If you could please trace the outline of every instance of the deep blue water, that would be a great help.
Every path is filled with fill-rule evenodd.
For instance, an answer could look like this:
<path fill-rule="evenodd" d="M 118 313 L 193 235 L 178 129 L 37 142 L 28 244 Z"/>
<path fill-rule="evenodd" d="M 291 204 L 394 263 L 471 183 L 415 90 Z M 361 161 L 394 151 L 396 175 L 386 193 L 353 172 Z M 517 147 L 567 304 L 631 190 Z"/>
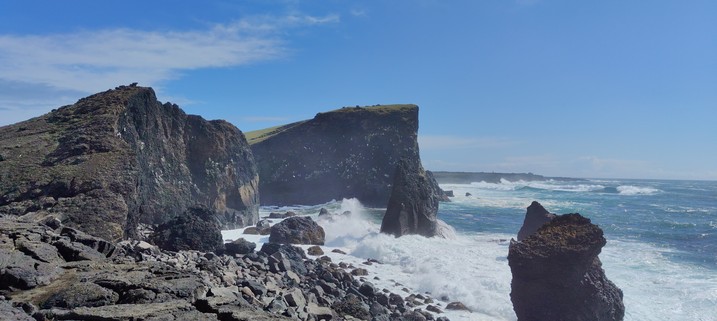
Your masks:
<path fill-rule="evenodd" d="M 625 180 L 585 180 L 587 181 L 505 182 L 499 184 L 481 183 L 463 184 L 441 184 L 444 189 L 453 190 L 455 195 L 454 202 L 441 204 L 439 217 L 461 232 L 489 232 L 515 234 L 521 226 L 526 207 L 534 200 L 539 202 L 549 211 L 556 214 L 579 213 L 589 218 L 603 229 L 607 240 L 634 241 L 665 249 L 664 255 L 675 261 L 699 265 L 717 271 L 717 182 L 711 181 Z M 464 196 L 468 192 L 473 196 Z"/>

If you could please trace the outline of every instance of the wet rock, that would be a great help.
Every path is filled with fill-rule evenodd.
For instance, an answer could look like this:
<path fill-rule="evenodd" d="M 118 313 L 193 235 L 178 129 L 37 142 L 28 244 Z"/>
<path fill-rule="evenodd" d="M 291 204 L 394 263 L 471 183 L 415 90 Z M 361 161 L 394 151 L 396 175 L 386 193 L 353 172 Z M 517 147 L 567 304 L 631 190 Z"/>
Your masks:
<path fill-rule="evenodd" d="M 151 242 L 163 249 L 171 251 L 190 250 L 194 250 L 210 252 L 223 250 L 224 246 L 221 234 L 221 226 L 216 219 L 214 211 L 202 206 L 190 207 L 185 213 L 174 218 L 168 222 L 157 227 L 150 238 Z"/>
<path fill-rule="evenodd" d="M 579 214 L 566 214 L 557 217 L 537 230 L 534 234 L 519 242 L 512 241 L 509 248 L 508 260 L 513 277 L 511 284 L 511 298 L 518 320 L 622 320 L 624 316 L 623 292 L 606 277 L 598 256 L 606 242 L 601 229 Z"/>
<path fill-rule="evenodd" d="M 359 299 L 356 295 L 350 294 L 339 301 L 333 304 L 332 307 L 340 316 L 351 316 L 363 320 L 369 320 L 370 318 L 369 307 Z"/>
<path fill-rule="evenodd" d="M 241 254 L 242 255 L 250 253 L 254 251 L 256 247 L 256 243 L 250 242 L 242 238 L 240 238 L 232 242 L 224 244 L 226 254 L 229 255 Z"/>
<path fill-rule="evenodd" d="M 359 288 L 359 292 L 363 295 L 369 298 L 370 298 L 374 297 L 377 292 L 377 291 L 373 284 L 369 282 L 364 282 Z"/>
<path fill-rule="evenodd" d="M 308 255 L 317 256 L 324 255 L 324 253 L 320 246 L 312 246 L 307 249 L 307 253 Z"/>
<path fill-rule="evenodd" d="M 527 209 L 523 224 L 520 229 L 517 236 L 518 242 L 523 240 L 534 233 L 542 226 L 546 223 L 551 221 L 556 215 L 548 212 L 539 202 L 533 201 Z"/>
<path fill-rule="evenodd" d="M 461 302 L 454 301 L 456 302 L 451 302 L 446 305 L 446 309 L 449 310 L 462 310 L 469 311 L 471 310 L 467 307 Z"/>
<path fill-rule="evenodd" d="M 330 215 L 330 212 L 325 208 L 321 208 L 319 212 L 319 216 L 321 217 L 322 216 Z"/>
<path fill-rule="evenodd" d="M 332 252 L 333 253 L 345 254 L 347 253 L 339 249 L 333 249 Z"/>
<path fill-rule="evenodd" d="M 355 276 L 364 276 L 368 275 L 368 271 L 366 269 L 360 268 L 356 268 L 351 271 L 351 274 Z"/>
<path fill-rule="evenodd" d="M 271 233 L 269 239 L 270 243 L 284 243 L 303 244 L 324 245 L 325 233 L 322 227 L 320 226 L 309 217 L 291 217 L 271 227 Z"/>
<path fill-rule="evenodd" d="M 391 234 L 397 237 L 408 234 L 417 234 L 430 237 L 437 235 L 437 220 L 436 216 L 438 208 L 440 188 L 433 177 L 425 171 L 418 160 L 402 159 L 397 166 L 395 171 L 392 191 L 381 226 L 381 233 Z"/>

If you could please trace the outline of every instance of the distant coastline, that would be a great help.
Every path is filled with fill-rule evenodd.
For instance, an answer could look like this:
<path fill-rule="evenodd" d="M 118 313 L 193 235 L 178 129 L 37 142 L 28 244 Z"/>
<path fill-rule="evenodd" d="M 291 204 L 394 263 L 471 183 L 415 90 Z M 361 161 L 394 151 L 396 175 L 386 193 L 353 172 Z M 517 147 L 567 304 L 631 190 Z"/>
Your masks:
<path fill-rule="evenodd" d="M 545 181 L 549 180 L 558 181 L 581 181 L 586 180 L 581 178 L 559 177 L 549 177 L 531 173 L 506 173 L 484 172 L 460 172 L 438 171 L 433 171 L 434 176 L 439 184 L 468 184 L 474 182 L 499 183 L 503 180 L 514 182 L 517 181 Z"/>

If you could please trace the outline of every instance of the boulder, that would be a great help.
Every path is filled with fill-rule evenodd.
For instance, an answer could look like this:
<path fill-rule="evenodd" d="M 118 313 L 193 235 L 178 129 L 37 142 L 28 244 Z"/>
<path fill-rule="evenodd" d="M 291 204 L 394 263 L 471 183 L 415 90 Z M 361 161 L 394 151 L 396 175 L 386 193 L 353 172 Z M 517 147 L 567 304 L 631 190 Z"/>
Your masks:
<path fill-rule="evenodd" d="M 192 250 L 210 252 L 224 249 L 221 232 L 221 226 L 217 220 L 214 211 L 202 206 L 196 206 L 190 208 L 184 213 L 178 216 L 166 223 L 158 226 L 150 238 L 151 242 L 162 249 L 171 251 Z"/>
<path fill-rule="evenodd" d="M 224 244 L 225 250 L 225 254 L 230 255 L 240 254 L 242 255 L 250 253 L 254 251 L 256 247 L 256 243 L 248 241 L 242 238 L 240 238 L 234 241 Z"/>
<path fill-rule="evenodd" d="M 570 320 L 574 321 L 593 320 L 622 320 L 624 315 L 623 292 L 606 277 L 598 256 L 606 242 L 601 229 L 579 214 L 565 214 L 555 218 L 522 241 L 511 241 L 508 258 L 513 278 L 511 284 L 511 300 L 519 321 L 526 320 Z"/>
<path fill-rule="evenodd" d="M 440 189 L 430 173 L 425 171 L 418 160 L 402 159 L 395 170 L 393 186 L 385 215 L 384 215 L 380 229 L 381 233 L 391 234 L 397 237 L 409 234 L 417 234 L 429 237 L 435 236 L 437 232 L 437 220 L 436 215 L 438 210 Z"/>
<path fill-rule="evenodd" d="M 320 226 L 309 217 L 291 217 L 279 223 L 278 223 L 271 227 L 269 242 L 274 243 L 310 244 L 317 245 L 324 245 L 325 233 L 322 227 Z"/>
<path fill-rule="evenodd" d="M 317 256 L 325 255 L 322 249 L 317 244 L 316 246 L 312 246 L 307 249 L 307 251 L 308 255 Z"/>
<path fill-rule="evenodd" d="M 518 233 L 517 238 L 519 242 L 523 240 L 537 231 L 541 226 L 555 218 L 555 214 L 549 213 L 541 204 L 534 200 L 527 209 L 523 224 Z"/>

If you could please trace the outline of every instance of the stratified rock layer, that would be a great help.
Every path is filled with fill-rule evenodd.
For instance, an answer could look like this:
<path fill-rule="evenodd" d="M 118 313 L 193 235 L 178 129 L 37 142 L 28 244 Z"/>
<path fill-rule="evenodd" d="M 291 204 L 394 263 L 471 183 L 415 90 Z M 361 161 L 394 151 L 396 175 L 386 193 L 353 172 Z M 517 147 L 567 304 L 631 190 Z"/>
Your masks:
<path fill-rule="evenodd" d="M 177 105 L 159 103 L 151 87 L 121 86 L 115 89 L 80 99 L 77 103 L 54 110 L 49 114 L 16 124 L 0 128 L 0 149 L 3 159 L 0 163 L 0 212 L 37 219 L 52 215 L 58 217 L 64 224 L 110 240 L 136 236 L 137 223 L 160 224 L 185 211 L 188 206 L 199 203 L 214 209 L 225 227 L 230 228 L 254 223 L 258 217 L 257 171 L 251 151 L 241 131 L 225 121 L 207 121 L 198 116 L 186 115 Z"/>
<path fill-rule="evenodd" d="M 431 173 L 424 170 L 418 161 L 410 159 L 402 159 L 396 168 L 393 185 L 386 211 L 382 223 L 380 232 L 398 236 L 409 234 L 418 234 L 428 237 L 436 236 L 437 231 L 437 212 L 440 198 L 442 193 Z"/>
<path fill-rule="evenodd" d="M 537 231 L 541 226 L 555 218 L 555 214 L 550 213 L 539 203 L 534 200 L 527 209 L 523 224 L 520 229 L 517 236 L 518 242 L 523 240 Z"/>
<path fill-rule="evenodd" d="M 540 228 L 537 232 L 520 242 L 511 242 L 508 259 L 513 277 L 511 285 L 511 300 L 519 321 L 534 320 L 576 321 L 599 320 L 622 320 L 624 315 L 623 295 L 621 290 L 606 277 L 598 256 L 606 242 L 601 229 L 579 214 L 566 214 L 557 217 Z"/>
<path fill-rule="evenodd" d="M 418 120 L 418 107 L 414 105 L 391 105 L 360 108 L 349 107 L 318 114 L 313 119 L 262 131 L 251 132 L 247 135 L 258 164 L 261 180 L 259 184 L 262 205 L 316 204 L 353 197 L 357 198 L 365 205 L 379 207 L 386 206 L 390 192 L 395 168 L 401 158 L 420 160 L 417 140 Z"/>

